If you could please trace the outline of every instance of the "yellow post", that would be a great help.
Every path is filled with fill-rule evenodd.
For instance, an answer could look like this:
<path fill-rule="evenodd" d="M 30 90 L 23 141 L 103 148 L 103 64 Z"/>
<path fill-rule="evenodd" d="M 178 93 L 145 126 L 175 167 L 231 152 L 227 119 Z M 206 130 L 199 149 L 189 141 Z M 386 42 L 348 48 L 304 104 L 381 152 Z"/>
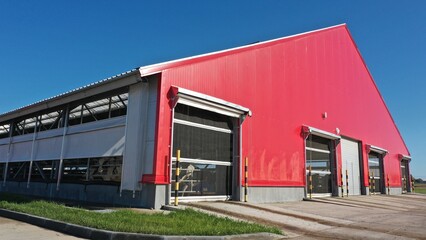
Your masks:
<path fill-rule="evenodd" d="M 407 181 L 405 176 L 403 179 L 403 191 L 406 192 L 407 192 L 407 187 L 406 189 Z"/>
<path fill-rule="evenodd" d="M 374 172 L 372 172 L 372 184 L 373 194 L 375 194 L 375 185 Z"/>
<path fill-rule="evenodd" d="M 389 196 L 390 194 L 390 183 L 389 176 L 387 173 L 387 183 L 388 189 L 387 187 L 388 193 Z"/>
<path fill-rule="evenodd" d="M 248 200 L 248 157 L 246 157 L 245 160 L 245 168 L 244 166 L 245 174 L 245 186 L 244 190 L 245 188 L 244 195 L 244 202 L 247 202 Z"/>
<path fill-rule="evenodd" d="M 310 165 L 309 167 L 309 198 L 312 199 L 312 193 L 313 189 L 312 180 L 312 170 Z"/>
<path fill-rule="evenodd" d="M 175 183 L 175 194 L 174 205 L 177 206 L 178 206 L 178 198 L 179 184 L 180 166 L 180 150 L 177 150 L 176 157 L 176 166 Z"/>
<path fill-rule="evenodd" d="M 346 194 L 348 198 L 349 192 L 348 177 L 348 171 L 346 168 Z"/>
<path fill-rule="evenodd" d="M 373 194 L 372 193 L 372 177 L 370 172 L 369 177 L 369 195 Z"/>
<path fill-rule="evenodd" d="M 341 182 L 340 186 L 341 184 L 341 189 L 342 199 L 344 196 L 344 191 L 343 176 L 343 172 L 341 167 L 340 172 Z"/>

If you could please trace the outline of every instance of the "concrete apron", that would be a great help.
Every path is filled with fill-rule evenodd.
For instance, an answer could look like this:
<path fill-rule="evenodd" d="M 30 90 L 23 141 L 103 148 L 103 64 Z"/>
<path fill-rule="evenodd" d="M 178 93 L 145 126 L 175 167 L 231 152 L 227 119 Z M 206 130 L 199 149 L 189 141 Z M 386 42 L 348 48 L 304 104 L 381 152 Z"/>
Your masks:
<path fill-rule="evenodd" d="M 291 238 L 295 237 L 308 238 L 364 239 L 417 239 L 426 237 L 426 230 L 423 230 L 424 227 L 407 226 L 414 213 L 423 213 L 423 215 L 417 217 L 417 222 L 426 222 L 426 196 L 395 196 L 377 195 L 375 196 L 360 196 L 345 198 L 324 198 L 314 199 L 310 202 L 299 202 L 276 204 L 260 204 L 236 202 L 208 202 L 188 203 L 187 206 L 225 215 L 244 220 L 258 223 L 280 227 Z M 314 209 L 323 208 L 324 214 Z M 399 224 L 400 220 L 404 221 L 406 219 L 406 223 Z M 416 226 L 416 221 L 411 224 Z"/>

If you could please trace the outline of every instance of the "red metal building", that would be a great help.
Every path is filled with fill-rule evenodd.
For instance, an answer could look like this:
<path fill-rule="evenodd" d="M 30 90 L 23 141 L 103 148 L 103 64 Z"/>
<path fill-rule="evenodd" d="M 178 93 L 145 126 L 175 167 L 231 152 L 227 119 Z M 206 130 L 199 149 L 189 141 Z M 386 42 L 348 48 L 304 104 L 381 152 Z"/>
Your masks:
<path fill-rule="evenodd" d="M 154 72 L 161 75 L 159 82 L 155 155 L 153 173 L 144 175 L 142 179 L 143 183 L 160 184 L 169 184 L 171 179 L 169 162 L 171 157 L 173 98 L 178 94 L 170 89 L 174 87 L 187 89 L 243 106 L 253 112 L 241 125 L 241 156 L 237 156 L 238 160 L 238 186 L 243 186 L 244 182 L 242 162 L 245 157 L 249 158 L 248 174 L 249 198 L 261 201 L 275 201 L 284 200 L 289 197 L 279 195 L 292 194 L 297 198 L 309 192 L 307 175 L 308 165 L 312 165 L 313 184 L 322 185 L 313 187 L 313 192 L 337 195 L 342 182 L 340 176 L 342 171 L 345 183 L 346 170 L 354 170 L 359 172 L 349 173 L 348 180 L 357 188 L 348 194 L 367 194 L 371 191 L 385 193 L 389 190 L 396 193 L 409 189 L 408 170 L 409 152 L 362 57 L 345 24 L 332 27 L 224 51 L 152 66 L 139 69 L 143 75 L 149 75 Z M 342 156 L 342 141 L 349 142 L 345 145 L 354 144 L 358 155 L 348 166 Z M 330 145 L 322 151 L 309 148 L 306 143 L 311 135 L 318 137 L 315 141 Z M 329 154 L 329 163 L 321 162 L 327 156 L 307 156 L 319 153 Z M 323 189 L 325 180 L 333 186 Z M 303 189 L 302 194 L 293 192 L 298 188 Z M 267 195 L 270 199 L 264 199 L 258 194 Z M 348 158 L 352 158 L 349 145 Z M 402 186 L 405 180 L 407 186 Z"/>
<path fill-rule="evenodd" d="M 290 200 L 300 200 L 308 196 L 327 196 L 371 194 L 399 194 L 410 191 L 409 152 L 375 83 L 345 24 L 309 32 L 189 58 L 142 67 L 88 86 L 0 115 L 0 139 L 0 162 L 4 163 L 4 178 L 2 191 L 19 191 L 27 194 L 30 188 L 34 194 L 73 199 L 77 190 L 80 194 L 79 201 L 106 201 L 106 191 L 114 202 L 156 208 L 164 204 L 171 204 L 176 194 L 183 200 L 230 199 L 242 201 L 246 193 L 250 202 L 276 202 Z M 50 174 L 54 184 L 48 187 L 30 182 L 42 178 L 31 173 L 33 166 L 52 165 Z M 20 171 L 27 168 L 26 162 L 31 162 L 25 181 L 27 188 L 20 191 L 10 173 L 19 176 L 10 166 Z M 94 172 L 104 180 L 121 185 L 119 191 L 96 180 Z M 108 169 L 110 176 L 105 178 L 98 170 L 104 163 L 116 164 Z M 94 188 L 93 192 L 74 183 L 85 184 L 89 180 L 103 187 Z M 175 177 L 177 150 L 180 150 L 180 175 Z M 248 159 L 248 175 L 245 174 L 245 159 Z M 48 123 L 49 129 L 40 129 L 38 121 L 44 126 Z M 97 167 L 90 171 L 94 159 Z M 68 184 L 66 178 L 73 181 L 74 185 Z M 180 186 L 175 190 L 176 178 Z M 118 111 L 111 108 L 116 103 Z M 83 142 L 97 143 L 91 146 Z M 75 167 L 79 172 L 71 172 Z"/>

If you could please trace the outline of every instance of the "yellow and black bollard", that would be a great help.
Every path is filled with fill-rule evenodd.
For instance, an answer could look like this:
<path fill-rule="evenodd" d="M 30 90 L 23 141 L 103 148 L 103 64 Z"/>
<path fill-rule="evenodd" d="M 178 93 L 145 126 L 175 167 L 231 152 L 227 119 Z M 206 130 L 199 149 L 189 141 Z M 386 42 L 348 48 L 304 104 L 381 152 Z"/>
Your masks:
<path fill-rule="evenodd" d="M 372 186 L 373 194 L 375 194 L 375 185 L 374 172 L 372 172 Z"/>
<path fill-rule="evenodd" d="M 177 206 L 178 206 L 178 198 L 179 184 L 180 166 L 180 150 L 177 150 L 176 157 L 176 166 L 175 183 L 175 194 L 174 205 Z"/>
<path fill-rule="evenodd" d="M 403 179 L 403 192 L 407 192 L 407 187 L 406 189 L 407 181 L 405 176 Z"/>
<path fill-rule="evenodd" d="M 387 173 L 387 185 L 388 195 L 390 195 L 390 183 L 389 176 Z"/>
<path fill-rule="evenodd" d="M 341 180 L 341 185 L 340 183 L 341 189 L 341 193 L 343 199 L 344 196 L 344 190 L 343 177 L 343 173 L 341 168 L 340 174 Z"/>
<path fill-rule="evenodd" d="M 348 198 L 349 193 L 349 189 L 348 178 L 348 171 L 347 168 L 345 174 L 346 172 L 346 195 Z"/>
<path fill-rule="evenodd" d="M 248 200 L 248 157 L 246 157 L 245 160 L 245 165 L 244 169 L 245 173 L 245 179 L 244 196 L 244 202 L 247 202 Z"/>
<path fill-rule="evenodd" d="M 312 183 L 312 168 L 313 167 L 309 166 L 309 198 L 312 199 L 313 186 Z"/>
<path fill-rule="evenodd" d="M 369 195 L 373 194 L 372 193 L 372 177 L 370 173 L 369 175 Z"/>

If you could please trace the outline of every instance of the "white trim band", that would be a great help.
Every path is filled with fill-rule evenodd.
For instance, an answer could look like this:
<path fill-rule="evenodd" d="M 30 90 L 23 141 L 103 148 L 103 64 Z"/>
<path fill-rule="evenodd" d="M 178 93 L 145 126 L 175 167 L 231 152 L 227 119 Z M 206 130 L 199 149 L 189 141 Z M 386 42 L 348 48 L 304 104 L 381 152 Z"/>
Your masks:
<path fill-rule="evenodd" d="M 232 130 L 228 129 L 221 128 L 207 125 L 202 124 L 188 121 L 179 119 L 177 119 L 175 117 L 174 122 L 175 123 L 183 125 L 195 127 L 203 129 L 211 130 L 213 131 L 227 133 L 232 134 Z"/>
<path fill-rule="evenodd" d="M 400 154 L 399 153 L 399 157 L 401 161 L 406 160 L 407 161 L 411 161 L 411 156 Z"/>
<path fill-rule="evenodd" d="M 217 165 L 228 166 L 232 166 L 232 162 L 217 161 L 213 160 L 194 159 L 188 158 L 180 158 L 180 162 L 191 163 L 202 164 Z M 176 161 L 176 157 L 172 157 L 172 161 Z"/>
<path fill-rule="evenodd" d="M 217 98 L 204 94 L 186 89 L 174 86 L 171 87 L 175 89 L 177 96 L 177 103 L 179 103 L 202 109 L 213 112 L 232 117 L 239 118 L 246 115 L 251 116 L 251 112 L 248 108 Z"/>
<path fill-rule="evenodd" d="M 328 150 L 317 149 L 317 148 L 306 147 L 306 150 L 310 150 L 311 151 L 323 153 L 330 154 L 330 151 Z"/>
<path fill-rule="evenodd" d="M 342 138 L 338 135 L 328 132 L 312 127 L 308 126 L 303 126 L 304 131 L 310 134 L 311 134 L 325 138 L 333 140 L 340 139 Z"/>
<path fill-rule="evenodd" d="M 369 147 L 369 151 L 375 152 L 381 154 L 387 154 L 388 152 L 387 150 L 376 146 L 370 145 L 366 145 Z"/>

